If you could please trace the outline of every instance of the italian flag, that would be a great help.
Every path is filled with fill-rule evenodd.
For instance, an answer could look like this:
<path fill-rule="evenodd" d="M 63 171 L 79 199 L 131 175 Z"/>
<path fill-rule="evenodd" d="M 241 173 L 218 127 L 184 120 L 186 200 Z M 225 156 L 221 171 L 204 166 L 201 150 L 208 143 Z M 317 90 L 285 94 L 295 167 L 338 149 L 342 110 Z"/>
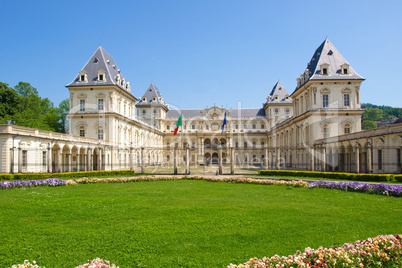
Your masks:
<path fill-rule="evenodd" d="M 176 135 L 180 126 L 182 126 L 182 113 L 181 113 L 179 118 L 176 124 L 176 127 L 174 131 L 174 135 Z"/>

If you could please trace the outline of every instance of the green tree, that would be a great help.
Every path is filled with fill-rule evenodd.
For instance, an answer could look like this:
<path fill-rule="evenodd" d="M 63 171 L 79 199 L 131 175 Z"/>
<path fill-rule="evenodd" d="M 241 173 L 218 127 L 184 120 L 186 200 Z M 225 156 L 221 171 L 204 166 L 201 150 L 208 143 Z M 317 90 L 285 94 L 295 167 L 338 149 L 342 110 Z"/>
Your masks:
<path fill-rule="evenodd" d="M 363 118 L 366 118 L 372 121 L 379 121 L 383 119 L 383 110 L 382 110 L 378 108 L 369 108 L 369 109 L 365 111 Z"/>
<path fill-rule="evenodd" d="M 16 91 L 12 88 L 10 88 L 8 84 L 3 82 L 0 82 L 0 104 L 1 102 L 0 109 L 0 122 L 4 124 L 7 119 L 7 118 L 11 118 L 18 110 L 17 106 L 20 100 L 19 96 Z"/>
<path fill-rule="evenodd" d="M 57 131 L 64 133 L 68 133 L 69 126 L 68 121 L 67 115 L 70 109 L 70 103 L 69 99 L 64 99 L 59 105 L 56 112 L 58 116 L 59 120 L 59 130 Z"/>
<path fill-rule="evenodd" d="M 362 125 L 362 129 L 364 130 L 368 130 L 372 129 L 377 128 L 377 124 L 373 121 L 369 120 L 364 120 L 366 121 L 363 121 Z"/>

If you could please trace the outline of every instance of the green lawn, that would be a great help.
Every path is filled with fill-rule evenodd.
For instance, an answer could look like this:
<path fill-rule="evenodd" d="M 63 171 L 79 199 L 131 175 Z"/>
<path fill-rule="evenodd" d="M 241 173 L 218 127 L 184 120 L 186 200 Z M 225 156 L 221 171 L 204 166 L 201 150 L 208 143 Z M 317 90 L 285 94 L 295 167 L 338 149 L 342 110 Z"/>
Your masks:
<path fill-rule="evenodd" d="M 74 267 L 96 257 L 107 259 L 122 267 L 224 267 L 230 263 L 242 263 L 253 257 L 294 254 L 297 250 L 312 247 L 337 245 L 383 234 L 402 234 L 402 199 L 384 196 L 324 189 L 291 188 L 284 186 L 269 186 L 199 181 L 159 181 L 133 183 L 87 184 L 74 186 L 25 188 L 0 191 L 0 267 L 8 267 L 25 259 L 36 260 L 40 266 L 52 267 Z"/>

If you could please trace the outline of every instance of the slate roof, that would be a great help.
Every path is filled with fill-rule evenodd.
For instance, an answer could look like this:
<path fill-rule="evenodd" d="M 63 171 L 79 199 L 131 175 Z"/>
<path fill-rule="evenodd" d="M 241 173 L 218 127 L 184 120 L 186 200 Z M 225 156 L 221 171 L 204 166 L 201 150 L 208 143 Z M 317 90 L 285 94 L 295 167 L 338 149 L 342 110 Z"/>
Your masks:
<path fill-rule="evenodd" d="M 151 105 L 161 105 L 167 107 L 167 105 L 162 102 L 163 97 L 162 96 L 158 88 L 152 83 L 150 85 L 142 97 L 136 105 L 138 106 Z M 143 101 L 144 96 L 146 99 L 146 101 Z M 154 102 L 153 99 L 154 97 L 156 97 Z"/>
<path fill-rule="evenodd" d="M 264 104 L 264 106 L 267 104 L 279 104 L 285 103 L 292 104 L 293 102 L 292 98 L 290 98 L 289 94 L 279 80 L 274 86 L 272 90 L 267 99 L 267 103 Z M 278 97 L 277 99 L 274 97 Z M 285 98 L 288 97 L 287 99 Z"/>
<path fill-rule="evenodd" d="M 98 48 L 85 65 L 80 72 L 85 71 L 87 75 L 87 81 L 79 81 L 80 76 L 79 72 L 71 83 L 67 85 L 67 87 L 82 86 L 86 86 L 109 85 L 115 85 L 126 91 L 130 94 L 133 95 L 131 91 L 127 86 L 123 88 L 123 85 L 117 81 L 117 77 L 120 73 L 120 82 L 124 79 L 120 72 L 120 70 L 117 66 L 112 56 L 108 53 L 100 46 Z M 105 77 L 104 81 L 98 81 L 98 73 L 99 69 L 105 71 Z"/>
<path fill-rule="evenodd" d="M 307 66 L 307 68 L 309 71 L 309 80 L 320 80 L 343 79 L 365 79 L 358 74 L 350 65 L 342 55 L 331 42 L 327 38 L 317 49 L 314 54 Z M 326 75 L 321 74 L 321 64 L 327 64 L 329 65 L 328 69 L 329 73 L 330 74 Z M 345 64 L 345 63 L 349 65 L 349 74 L 341 74 L 341 65 Z"/>
<path fill-rule="evenodd" d="M 246 108 L 242 109 L 226 109 L 230 111 L 230 116 L 227 115 L 228 118 L 250 118 L 261 117 L 265 117 L 265 110 L 261 108 L 253 109 L 255 108 L 247 109 L 249 108 Z M 204 109 L 185 109 L 183 110 L 169 110 L 167 114 L 167 118 L 178 118 L 181 112 L 182 114 L 183 112 L 183 118 L 195 118 L 201 116 L 201 111 L 203 116 L 207 115 L 206 114 Z"/>

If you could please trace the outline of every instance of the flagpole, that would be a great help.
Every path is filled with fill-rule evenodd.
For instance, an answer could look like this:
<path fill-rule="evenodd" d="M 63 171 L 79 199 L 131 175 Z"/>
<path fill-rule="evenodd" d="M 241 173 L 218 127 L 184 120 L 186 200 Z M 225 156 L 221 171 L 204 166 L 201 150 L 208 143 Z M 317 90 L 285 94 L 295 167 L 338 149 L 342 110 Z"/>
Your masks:
<path fill-rule="evenodd" d="M 182 114 L 181 113 L 182 119 L 182 126 L 181 133 L 180 138 L 181 136 L 180 141 L 181 147 L 182 149 L 180 155 L 182 161 L 183 157 L 182 155 L 183 153 L 183 148 L 184 150 L 182 140 L 184 128 L 184 126 L 183 122 L 184 122 Z"/>

